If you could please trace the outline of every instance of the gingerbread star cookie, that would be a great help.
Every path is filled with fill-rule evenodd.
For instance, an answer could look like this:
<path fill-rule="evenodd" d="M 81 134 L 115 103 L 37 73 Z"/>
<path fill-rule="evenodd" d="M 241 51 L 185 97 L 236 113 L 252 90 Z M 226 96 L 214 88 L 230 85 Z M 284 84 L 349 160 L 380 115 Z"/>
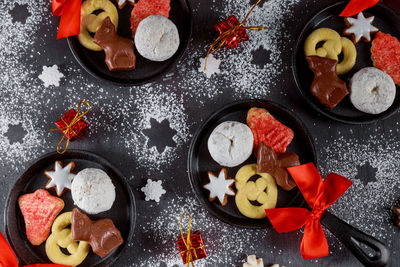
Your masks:
<path fill-rule="evenodd" d="M 75 165 L 73 162 L 69 162 L 65 167 L 63 167 L 61 162 L 56 160 L 54 170 L 47 170 L 44 172 L 46 176 L 50 179 L 46 186 L 47 189 L 55 187 L 58 196 L 60 196 L 64 193 L 65 189 L 71 189 L 71 185 L 72 181 L 76 175 L 76 174 L 70 172 L 74 169 Z"/>
<path fill-rule="evenodd" d="M 227 173 L 225 168 L 222 168 L 218 175 L 219 176 L 217 176 L 211 172 L 208 172 L 209 181 L 210 182 L 202 186 L 209 191 L 209 200 L 213 202 L 216 198 L 220 202 L 222 206 L 226 205 L 227 203 L 227 195 L 234 196 L 235 194 L 231 187 L 234 182 L 234 180 L 232 179 L 228 179 Z"/>
<path fill-rule="evenodd" d="M 353 36 L 352 37 L 352 39 L 355 44 L 359 42 L 362 38 L 365 41 L 370 42 L 371 40 L 371 33 L 375 33 L 379 29 L 372 25 L 372 23 L 375 17 L 373 16 L 365 18 L 363 13 L 361 11 L 357 16 L 357 18 L 350 18 L 352 17 L 345 18 L 345 23 L 349 27 L 345 29 L 344 34 Z"/>

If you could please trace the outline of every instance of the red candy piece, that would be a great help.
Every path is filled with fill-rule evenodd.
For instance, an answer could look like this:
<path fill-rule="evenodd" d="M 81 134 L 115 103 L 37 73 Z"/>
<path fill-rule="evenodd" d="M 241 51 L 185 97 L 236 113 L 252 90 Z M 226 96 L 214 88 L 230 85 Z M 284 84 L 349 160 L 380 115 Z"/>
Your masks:
<path fill-rule="evenodd" d="M 372 47 L 371 49 L 372 55 L 372 59 L 374 66 L 387 73 L 393 80 L 396 84 L 400 85 L 400 41 L 396 38 L 388 34 L 378 32 L 375 36 L 375 38 L 372 43 Z"/>
<path fill-rule="evenodd" d="M 230 48 L 236 48 L 241 41 L 248 41 L 249 39 L 246 29 L 242 28 L 237 30 L 233 34 L 226 39 L 225 43 L 225 47 Z M 232 15 L 226 20 L 224 20 L 218 23 L 214 26 L 215 29 L 219 34 L 220 35 L 228 30 L 233 28 L 240 23 L 236 17 L 236 16 Z"/>
<path fill-rule="evenodd" d="M 69 111 L 58 120 L 55 123 L 55 124 L 59 130 L 63 133 L 65 137 L 71 141 L 74 141 L 80 137 L 86 132 L 88 125 L 82 118 L 71 126 L 70 130 L 67 130 L 67 125 L 69 125 L 75 117 L 77 113 L 78 112 L 74 109 L 70 109 Z"/>
<path fill-rule="evenodd" d="M 281 153 L 285 152 L 287 147 L 291 142 L 294 137 L 294 132 L 289 128 L 284 125 L 274 118 L 267 110 L 260 108 L 251 108 L 248 112 L 247 119 L 247 123 L 252 131 L 254 138 L 254 151 L 258 151 L 257 150 L 258 145 L 262 142 L 273 149 L 276 153 Z"/>
<path fill-rule="evenodd" d="M 190 237 L 191 247 L 194 248 L 190 250 L 192 261 L 193 261 L 204 258 L 206 258 L 206 253 L 203 240 L 200 231 L 196 231 L 191 233 Z M 183 263 L 186 264 L 188 263 L 188 258 L 187 260 L 188 254 L 187 247 L 186 247 L 181 235 L 179 235 L 177 241 L 178 247 L 182 257 Z M 183 235 L 183 236 L 186 242 L 187 234 Z"/>
<path fill-rule="evenodd" d="M 138 26 L 140 22 L 141 21 L 147 17 L 151 15 L 158 15 L 163 16 L 168 18 L 169 17 L 170 5 L 170 0 L 139 0 L 139 2 L 135 4 L 133 9 L 131 15 L 130 21 L 131 25 L 132 36 L 134 36 L 136 32 Z"/>
<path fill-rule="evenodd" d="M 376 5 L 379 1 L 380 0 L 351 0 L 349 3 L 341 13 L 340 16 L 345 17 L 350 17 L 356 15 L 361 12 Z"/>
<path fill-rule="evenodd" d="M 19 197 L 18 202 L 21 211 L 24 218 L 26 228 L 26 232 L 28 240 L 34 245 L 39 245 L 45 241 L 48 237 L 50 233 L 50 229 L 55 219 L 60 212 L 64 207 L 64 203 L 62 199 L 53 196 L 47 191 L 43 189 L 40 189 L 30 194 L 26 194 Z"/>

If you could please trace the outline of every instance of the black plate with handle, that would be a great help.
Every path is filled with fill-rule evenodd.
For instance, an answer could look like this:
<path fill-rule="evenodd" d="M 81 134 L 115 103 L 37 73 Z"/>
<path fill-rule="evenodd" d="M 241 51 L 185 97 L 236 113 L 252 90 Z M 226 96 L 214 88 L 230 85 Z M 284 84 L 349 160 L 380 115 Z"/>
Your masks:
<path fill-rule="evenodd" d="M 263 100 L 244 100 L 230 104 L 213 113 L 202 125 L 195 134 L 190 145 L 188 159 L 188 172 L 190 184 L 197 198 L 205 205 L 209 212 L 222 221 L 234 226 L 250 228 L 266 228 L 272 226 L 267 218 L 263 219 L 251 219 L 241 215 L 237 208 L 233 197 L 228 197 L 228 202 L 226 206 L 222 207 L 218 201 L 210 202 L 208 192 L 201 186 L 208 181 L 207 171 L 217 173 L 222 167 L 215 162 L 211 157 L 208 151 L 207 144 L 208 137 L 216 126 L 225 121 L 237 121 L 245 123 L 248 110 L 253 107 L 264 108 L 268 110 L 275 118 L 293 130 L 295 135 L 293 140 L 286 151 L 297 153 L 302 164 L 312 162 L 317 166 L 317 161 L 314 147 L 311 136 L 302 122 L 291 112 L 282 106 L 272 102 Z M 325 211 L 321 219 L 321 223 L 325 225 L 365 266 L 385 266 L 389 258 L 389 252 L 385 245 L 376 239 L 360 231 L 326 211 Z M 308 207 L 301 193 L 297 187 L 289 191 L 284 191 L 278 185 L 278 198 L 277 207 Z M 236 173 L 240 167 L 247 164 L 256 162 L 256 158 L 253 154 L 245 163 L 233 168 L 227 168 L 228 176 L 234 178 Z M 363 247 L 367 246 L 373 255 L 365 253 Z"/>
<path fill-rule="evenodd" d="M 220 203 L 216 200 L 211 203 L 208 199 L 208 191 L 202 188 L 202 185 L 208 181 L 207 171 L 218 173 L 223 167 L 216 163 L 211 157 L 208 151 L 207 142 L 209 136 L 216 126 L 225 121 L 237 121 L 245 123 L 248 110 L 253 107 L 264 108 L 268 110 L 275 118 L 294 131 L 295 136 L 287 151 L 294 152 L 298 154 L 302 163 L 312 162 L 316 163 L 316 156 L 314 146 L 310 135 L 303 123 L 299 120 L 287 109 L 273 102 L 261 100 L 244 100 L 230 104 L 213 113 L 198 130 L 193 138 L 189 149 L 188 162 L 188 167 L 189 179 L 193 190 L 200 201 L 203 202 L 211 213 L 221 220 L 232 225 L 243 227 L 256 228 L 264 228 L 272 226 L 267 219 L 251 219 L 244 216 L 238 211 L 235 202 L 234 197 L 229 197 L 227 205 L 222 207 Z M 283 190 L 278 185 L 278 198 L 277 207 L 294 206 L 298 206 L 302 205 L 304 201 L 297 187 L 288 192 Z M 226 168 L 229 177 L 235 177 L 236 172 L 244 165 L 257 162 L 253 154 L 247 161 L 236 167 L 230 168 Z"/>
<path fill-rule="evenodd" d="M 162 62 L 156 62 L 145 59 L 135 49 L 136 59 L 136 69 L 127 71 L 109 71 L 105 63 L 105 55 L 103 51 L 92 51 L 82 46 L 79 42 L 77 36 L 68 37 L 68 43 L 73 55 L 82 67 L 89 73 L 95 77 L 100 79 L 109 81 L 116 84 L 126 86 L 138 85 L 150 82 L 166 73 L 180 58 L 183 54 L 187 46 L 191 36 L 192 26 L 192 14 L 188 0 L 171 0 L 171 9 L 169 15 L 169 19 L 173 21 L 178 28 L 180 43 L 178 50 L 170 59 Z M 118 9 L 119 17 L 118 34 L 124 37 L 131 38 L 130 21 L 132 6 L 128 4 L 121 10 Z"/>
<path fill-rule="evenodd" d="M 57 159 L 64 164 L 72 161 L 76 164 L 74 172 L 78 172 L 85 168 L 98 168 L 104 170 L 110 177 L 116 189 L 116 198 L 111 209 L 107 211 L 94 215 L 88 215 L 92 219 L 110 218 L 120 231 L 124 240 L 124 243 L 104 258 L 102 258 L 90 251 L 87 257 L 80 265 L 85 267 L 100 266 L 111 266 L 131 241 L 134 229 L 136 217 L 136 210 L 134 196 L 126 180 L 121 173 L 106 160 L 96 154 L 79 150 L 69 150 L 61 155 L 56 152 L 45 155 L 28 168 L 24 173 L 17 181 L 9 194 L 5 211 L 5 222 L 6 234 L 11 246 L 18 257 L 20 264 L 26 264 L 47 263 L 49 260 L 45 252 L 45 242 L 39 246 L 32 246 L 26 237 L 24 219 L 17 203 L 19 196 L 28 193 L 32 193 L 38 189 L 44 188 L 49 179 L 44 175 L 44 171 L 48 169 L 54 169 L 54 164 Z M 65 207 L 59 214 L 70 211 L 75 207 L 69 190 L 66 190 L 61 197 L 65 203 Z M 54 189 L 47 189 L 53 196 L 57 196 Z"/>
<path fill-rule="evenodd" d="M 396 97 L 392 106 L 385 112 L 376 115 L 364 113 L 356 109 L 350 101 L 349 96 L 346 96 L 334 109 L 330 109 L 322 105 L 310 92 L 310 87 L 314 76 L 306 61 L 303 47 L 306 39 L 315 29 L 325 27 L 335 30 L 341 35 L 346 26 L 344 18 L 338 16 L 348 2 L 338 2 L 323 9 L 310 19 L 301 31 L 300 35 L 294 48 L 292 59 L 293 73 L 298 88 L 308 104 L 321 113 L 330 118 L 344 123 L 355 124 L 362 124 L 371 123 L 381 119 L 384 119 L 394 114 L 400 106 L 400 87 L 397 85 L 397 90 Z M 400 39 L 400 15 L 395 12 L 391 9 L 383 4 L 377 4 L 377 5 L 363 12 L 366 17 L 375 16 L 373 24 L 381 31 L 392 35 Z M 340 78 L 348 83 L 352 76 L 359 70 L 365 67 L 372 67 L 373 63 L 371 59 L 371 42 L 362 42 L 356 43 L 357 55 L 356 64 L 349 73 L 340 76 Z"/>

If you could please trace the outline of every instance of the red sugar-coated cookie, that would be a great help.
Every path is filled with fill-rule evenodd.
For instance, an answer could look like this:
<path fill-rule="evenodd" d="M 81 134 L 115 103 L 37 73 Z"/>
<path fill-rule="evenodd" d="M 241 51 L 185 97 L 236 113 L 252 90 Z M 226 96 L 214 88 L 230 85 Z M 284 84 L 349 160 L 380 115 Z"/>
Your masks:
<path fill-rule="evenodd" d="M 23 195 L 19 197 L 18 202 L 21 211 L 24 218 L 26 230 L 26 234 L 28 239 L 32 245 L 39 245 L 45 241 L 49 236 L 51 227 L 55 219 L 60 212 L 64 207 L 64 201 L 61 199 L 51 195 L 49 192 L 43 189 L 37 189 L 34 193 L 28 194 Z"/>
<path fill-rule="evenodd" d="M 276 153 L 281 153 L 285 152 L 287 147 L 291 142 L 294 137 L 294 132 L 289 128 L 281 123 L 277 120 L 266 110 L 262 108 L 252 108 L 248 111 L 247 118 L 247 123 L 251 130 L 253 134 L 254 138 L 254 151 L 257 151 L 257 148 L 261 141 L 262 142 L 273 149 Z"/>
<path fill-rule="evenodd" d="M 393 80 L 397 85 L 400 85 L 400 42 L 397 38 L 385 33 L 377 32 L 374 39 L 372 42 L 372 46 L 371 49 L 372 57 L 371 57 L 375 67 L 387 73 Z"/>
<path fill-rule="evenodd" d="M 133 9 L 131 15 L 130 21 L 131 25 L 132 36 L 134 36 L 136 32 L 138 26 L 140 22 L 141 21 L 147 17 L 151 15 L 158 15 L 163 16 L 168 18 L 169 17 L 170 5 L 170 0 L 139 0 L 139 2 L 135 4 Z"/>

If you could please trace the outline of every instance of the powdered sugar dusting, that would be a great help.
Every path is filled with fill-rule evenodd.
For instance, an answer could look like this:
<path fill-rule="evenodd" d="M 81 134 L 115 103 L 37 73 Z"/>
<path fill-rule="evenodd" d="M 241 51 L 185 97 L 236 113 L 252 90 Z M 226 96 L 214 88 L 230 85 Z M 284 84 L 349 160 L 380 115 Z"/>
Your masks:
<path fill-rule="evenodd" d="M 193 229 L 201 231 L 206 242 L 207 259 L 196 261 L 196 266 L 241 266 L 250 253 L 264 258 L 265 264 L 276 262 L 286 265 L 301 261 L 299 246 L 304 231 L 278 235 L 274 229 L 249 230 L 230 226 L 213 217 L 195 198 L 186 181 L 185 162 L 186 151 L 192 134 L 203 117 L 190 117 L 206 103 L 219 101 L 218 97 L 228 95 L 235 99 L 252 97 L 266 98 L 276 91 L 284 93 L 279 84 L 281 75 L 289 69 L 289 64 L 282 61 L 283 53 L 289 53 L 287 45 L 295 38 L 285 30 L 296 20 L 292 13 L 299 4 L 308 4 L 299 0 L 270 0 L 256 8 L 245 25 L 265 25 L 266 30 L 248 32 L 250 40 L 239 44 L 239 48 L 231 49 L 221 48 L 214 56 L 222 61 L 218 68 L 221 72 L 208 79 L 200 70 L 200 58 L 204 58 L 210 45 L 217 36 L 213 29 L 215 23 L 234 14 L 241 20 L 252 6 L 253 0 L 232 0 L 223 5 L 216 1 L 192 1 L 194 16 L 199 24 L 193 30 L 203 38 L 193 38 L 185 55 L 172 70 L 159 80 L 150 84 L 128 88 L 124 88 L 98 81 L 83 70 L 69 53 L 65 40 L 55 41 L 58 19 L 51 16 L 50 1 L 34 1 L 18 0 L 0 2 L 0 68 L 1 77 L 0 106 L 0 166 L 7 174 L 0 178 L 0 187 L 10 187 L 20 173 L 45 152 L 54 151 L 62 134 L 58 132 L 49 132 L 54 122 L 70 108 L 76 108 L 81 99 L 87 99 L 93 108 L 85 118 L 89 124 L 89 132 L 86 137 L 70 144 L 70 148 L 85 148 L 93 151 L 110 149 L 112 153 L 122 155 L 120 159 L 134 162 L 138 168 L 145 169 L 139 176 L 132 169 L 131 182 L 141 188 L 148 178 L 162 180 L 167 192 L 162 197 L 162 203 L 146 202 L 142 198 L 137 199 L 141 224 L 134 231 L 144 239 L 128 245 L 135 248 L 140 241 L 147 246 L 137 254 L 130 257 L 127 252 L 123 261 L 134 261 L 133 266 L 182 266 L 182 260 L 175 242 L 179 232 L 178 223 L 180 214 L 185 210 L 193 214 Z M 321 163 L 320 170 L 325 173 L 333 171 L 352 179 L 354 183 L 347 193 L 332 206 L 331 211 L 342 219 L 385 242 L 391 247 L 397 229 L 392 225 L 390 209 L 399 193 L 400 158 L 398 138 L 394 135 L 371 134 L 370 139 L 360 140 L 356 137 L 344 138 L 341 132 L 337 138 L 316 142 Z M 42 71 L 42 66 L 51 66 L 55 64 L 65 77 L 59 87 L 46 88 L 38 78 Z M 159 149 L 145 132 L 154 133 L 151 124 L 155 121 L 170 128 L 172 141 Z M 376 180 L 365 184 L 357 179 L 357 167 L 368 163 L 377 169 Z M 326 231 L 331 251 L 335 256 L 344 254 L 344 247 Z M 24 5 L 27 9 L 27 19 L 11 17 L 17 2 L 16 12 Z M 19 126 L 23 135 L 18 139 L 12 140 L 9 129 Z M 186 182 L 183 195 L 176 188 L 175 181 Z M 209 9 L 213 16 L 201 18 L 200 9 Z M 146 177 L 148 170 L 156 173 L 158 177 Z M 314 260 L 310 264 L 323 263 L 323 260 Z M 175 170 L 181 174 L 178 178 L 172 174 Z M 258 57 L 258 51 L 263 51 L 265 55 Z M 0 198 L 5 206 L 5 195 Z"/>
<path fill-rule="evenodd" d="M 180 216 L 183 212 L 188 211 L 192 216 L 192 230 L 200 230 L 206 245 L 207 258 L 196 261 L 196 266 L 237 266 L 245 260 L 245 255 L 253 252 L 257 249 L 251 245 L 251 240 L 270 240 L 269 234 L 274 229 L 267 229 L 251 231 L 230 226 L 225 224 L 213 217 L 208 216 L 208 212 L 191 196 L 175 196 L 169 199 L 169 209 L 162 210 L 156 215 L 149 215 L 143 214 L 144 219 L 147 223 L 140 226 L 138 230 L 149 236 L 148 242 L 155 245 L 151 251 L 145 251 L 146 257 L 139 256 L 141 262 L 140 266 L 157 266 L 162 262 L 169 266 L 182 266 L 182 259 L 177 248 L 176 242 L 179 232 L 179 226 L 178 224 Z M 182 224 L 184 233 L 187 229 L 188 221 L 186 217 Z M 278 251 L 266 251 L 265 253 L 271 256 Z"/>
<path fill-rule="evenodd" d="M 347 139 L 339 137 L 335 140 L 329 140 L 325 144 L 321 144 L 323 148 L 321 158 L 325 159 L 326 165 L 323 172 L 335 172 L 352 180 L 353 184 L 345 194 L 331 207 L 331 211 L 340 218 L 344 218 L 350 224 L 384 242 L 391 248 L 392 242 L 392 237 L 398 231 L 391 220 L 392 216 L 391 208 L 394 204 L 398 196 L 400 183 L 400 161 L 399 142 L 394 138 L 388 135 L 373 134 L 367 140 L 361 140 L 357 138 Z M 369 182 L 365 186 L 363 182 L 355 178 L 357 175 L 357 166 L 363 165 L 367 162 L 377 169 L 375 182 Z"/>
<path fill-rule="evenodd" d="M 125 120 L 127 126 L 131 126 L 125 133 L 124 144 L 131 154 L 136 156 L 141 165 L 145 167 L 149 166 L 156 167 L 164 166 L 176 158 L 177 154 L 176 151 L 183 143 L 187 142 L 189 138 L 189 134 L 187 118 L 183 104 L 183 98 L 173 93 L 169 94 L 163 92 L 158 94 L 150 91 L 143 92 L 139 97 L 130 99 L 130 103 L 137 108 L 134 112 L 133 116 L 127 116 Z M 167 120 L 171 129 L 177 132 L 171 139 L 177 144 L 174 146 L 166 146 L 164 150 L 160 153 L 155 146 L 149 147 L 149 138 L 143 132 L 143 130 L 151 128 L 150 119 L 154 119 L 158 122 Z M 161 138 L 163 133 L 159 133 Z"/>

